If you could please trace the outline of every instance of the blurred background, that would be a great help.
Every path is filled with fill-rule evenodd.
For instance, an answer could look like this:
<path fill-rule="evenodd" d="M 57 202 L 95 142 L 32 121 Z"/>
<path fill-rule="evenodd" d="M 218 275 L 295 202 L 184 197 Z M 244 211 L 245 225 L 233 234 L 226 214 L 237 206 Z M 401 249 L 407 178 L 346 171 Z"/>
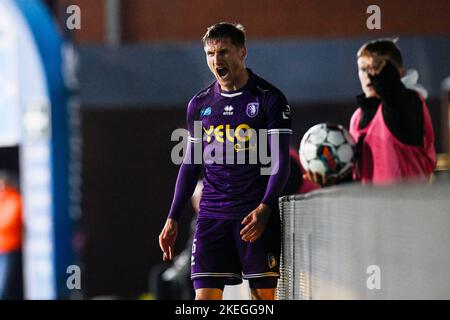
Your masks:
<path fill-rule="evenodd" d="M 185 126 L 186 104 L 192 96 L 214 80 L 208 69 L 200 41 L 208 26 L 220 21 L 239 22 L 246 28 L 248 53 L 247 66 L 282 90 L 289 100 L 293 115 L 293 147 L 298 148 L 302 135 L 315 123 L 331 121 L 348 127 L 351 115 L 356 107 L 354 97 L 361 93 L 357 74 L 356 51 L 367 40 L 383 37 L 399 37 L 398 45 L 403 53 L 405 67 L 418 69 L 419 81 L 429 92 L 428 103 L 434 124 L 437 153 L 446 154 L 449 150 L 449 140 L 450 38 L 450 2 L 443 0 L 416 0 L 376 1 L 381 10 L 381 30 L 369 30 L 366 25 L 370 1 L 307 1 L 279 0 L 223 1 L 79 0 L 11 1 L 23 10 L 29 6 L 28 23 L 36 35 L 44 27 L 29 21 L 41 9 L 49 16 L 63 42 L 75 44 L 75 51 L 66 51 L 66 55 L 76 68 L 77 80 L 65 81 L 67 97 L 52 106 L 50 121 L 51 179 L 49 183 L 50 201 L 55 201 L 50 218 L 55 227 L 50 231 L 51 263 L 55 266 L 48 271 L 55 284 L 43 297 L 58 298 L 80 298 L 111 297 L 135 299 L 148 292 L 151 285 L 150 270 L 161 263 L 162 255 L 158 243 L 158 236 L 170 207 L 178 168 L 170 159 L 171 149 L 177 143 L 170 140 L 172 130 Z M 27 135 L 17 134 L 17 139 L 0 144 L 0 169 L 9 171 L 20 177 L 22 182 L 28 161 L 24 154 Z M 66 265 L 72 263 L 81 266 L 81 290 L 75 295 L 65 289 Z M 181 222 L 181 233 L 177 241 L 177 252 L 182 251 L 189 234 L 189 226 L 193 211 L 188 204 Z M 78 6 L 81 14 L 81 29 L 69 30 L 66 23 L 71 14 L 66 11 L 72 5 Z M 16 127 L 20 128 L 25 113 L 19 112 Z M 49 51 L 41 51 L 42 61 L 50 59 Z M 39 278 L 33 266 L 26 271 Z M 27 297 L 41 297 L 37 291 Z M 23 197 L 28 195 L 22 183 Z M 66 120 L 68 128 L 60 127 Z"/>

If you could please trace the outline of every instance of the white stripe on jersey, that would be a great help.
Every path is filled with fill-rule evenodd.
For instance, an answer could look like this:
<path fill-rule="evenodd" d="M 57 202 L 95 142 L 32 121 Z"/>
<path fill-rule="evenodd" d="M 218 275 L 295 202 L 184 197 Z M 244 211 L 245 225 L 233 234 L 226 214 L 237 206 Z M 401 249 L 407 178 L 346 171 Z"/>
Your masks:
<path fill-rule="evenodd" d="M 202 139 L 200 138 L 194 138 L 190 136 L 188 136 L 188 142 L 194 143 L 198 143 L 202 142 Z"/>
<path fill-rule="evenodd" d="M 243 92 L 244 91 L 240 92 L 229 94 L 221 92 L 220 94 L 225 97 L 229 97 L 230 98 L 238 96 L 242 94 Z"/>
<path fill-rule="evenodd" d="M 281 133 L 288 134 L 292 134 L 292 130 L 291 129 L 283 128 L 281 129 L 272 129 L 268 130 L 268 134 L 283 134 Z"/>
<path fill-rule="evenodd" d="M 194 273 L 191 275 L 191 279 L 193 279 L 203 277 L 234 277 L 240 279 L 242 279 L 242 276 L 237 274 L 231 273 L 221 273 L 207 272 L 204 272 L 200 273 Z"/>

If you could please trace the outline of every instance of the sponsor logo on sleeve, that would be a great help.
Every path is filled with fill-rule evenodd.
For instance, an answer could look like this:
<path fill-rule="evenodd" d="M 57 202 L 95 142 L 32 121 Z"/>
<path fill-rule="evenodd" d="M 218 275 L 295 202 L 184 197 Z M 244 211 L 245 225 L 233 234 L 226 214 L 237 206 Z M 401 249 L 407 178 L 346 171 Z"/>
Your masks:
<path fill-rule="evenodd" d="M 210 89 L 209 87 L 206 91 L 202 92 L 197 95 L 197 98 L 201 98 L 205 96 L 209 93 Z"/>
<path fill-rule="evenodd" d="M 271 269 L 277 266 L 277 261 L 276 257 L 272 254 L 268 254 L 268 265 L 270 269 L 271 267 Z"/>
<path fill-rule="evenodd" d="M 286 105 L 283 110 L 282 115 L 283 115 L 283 119 L 290 119 L 291 115 L 291 113 L 290 106 L 288 105 Z"/>

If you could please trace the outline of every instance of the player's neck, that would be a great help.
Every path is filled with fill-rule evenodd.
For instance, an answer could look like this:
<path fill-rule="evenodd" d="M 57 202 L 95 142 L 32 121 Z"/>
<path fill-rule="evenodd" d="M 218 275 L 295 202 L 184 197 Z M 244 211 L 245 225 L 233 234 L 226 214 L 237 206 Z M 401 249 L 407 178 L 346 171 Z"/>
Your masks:
<path fill-rule="evenodd" d="M 249 71 L 244 67 L 242 71 L 238 74 L 233 84 L 229 86 L 225 87 L 220 86 L 220 90 L 223 92 L 228 92 L 237 91 L 241 89 L 246 86 L 250 76 L 249 75 Z"/>

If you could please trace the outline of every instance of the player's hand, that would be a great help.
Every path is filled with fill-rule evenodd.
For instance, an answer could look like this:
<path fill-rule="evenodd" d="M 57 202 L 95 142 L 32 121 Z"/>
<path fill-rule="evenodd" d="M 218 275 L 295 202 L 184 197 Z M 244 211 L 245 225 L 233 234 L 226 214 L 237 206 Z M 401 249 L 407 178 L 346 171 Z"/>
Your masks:
<path fill-rule="evenodd" d="M 257 208 L 244 218 L 241 224 L 246 226 L 241 230 L 240 234 L 243 241 L 248 241 L 252 243 L 260 237 L 264 231 L 266 227 L 271 213 L 271 209 L 265 204 L 261 203 Z"/>
<path fill-rule="evenodd" d="M 331 178 L 316 172 L 307 171 L 303 176 L 303 178 L 311 181 L 318 185 L 322 186 L 323 187 L 336 184 L 336 182 L 337 182 L 335 177 Z"/>
<path fill-rule="evenodd" d="M 373 77 L 378 75 L 382 71 L 386 64 L 386 58 L 375 53 L 372 53 L 368 58 L 368 62 L 367 71 L 368 75 L 369 75 Z"/>
<path fill-rule="evenodd" d="M 178 224 L 176 220 L 169 218 L 166 221 L 164 226 L 159 236 L 159 243 L 160 247 L 163 252 L 163 261 L 169 261 L 173 259 L 174 255 L 174 247 L 175 241 L 177 237 L 178 231 Z"/>

